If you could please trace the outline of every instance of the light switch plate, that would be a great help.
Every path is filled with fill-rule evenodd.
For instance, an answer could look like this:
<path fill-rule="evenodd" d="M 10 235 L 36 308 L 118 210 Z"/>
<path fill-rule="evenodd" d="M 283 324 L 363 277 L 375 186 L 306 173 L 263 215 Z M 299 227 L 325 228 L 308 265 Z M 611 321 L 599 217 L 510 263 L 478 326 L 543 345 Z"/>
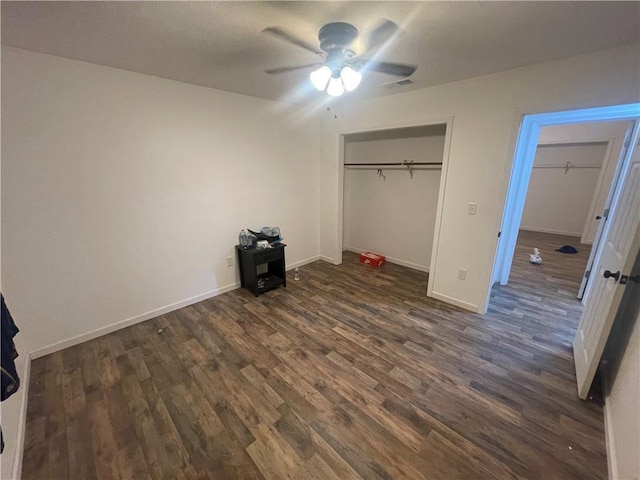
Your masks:
<path fill-rule="evenodd" d="M 476 215 L 477 209 L 477 203 L 473 202 L 469 202 L 471 203 L 468 203 L 468 215 Z"/>

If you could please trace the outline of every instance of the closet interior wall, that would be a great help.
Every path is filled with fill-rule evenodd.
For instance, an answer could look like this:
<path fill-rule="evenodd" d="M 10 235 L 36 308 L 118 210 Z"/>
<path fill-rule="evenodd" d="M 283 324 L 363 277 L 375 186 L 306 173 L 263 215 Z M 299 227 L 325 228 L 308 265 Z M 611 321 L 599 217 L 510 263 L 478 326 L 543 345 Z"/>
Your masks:
<path fill-rule="evenodd" d="M 595 142 L 593 143 L 549 145 L 539 145 L 537 149 L 521 223 L 521 229 L 541 232 L 575 236 L 580 237 L 583 233 L 592 201 L 607 149 L 607 142 Z M 587 238 L 585 243 L 592 243 L 595 231 Z"/>
<path fill-rule="evenodd" d="M 446 125 L 434 125 L 345 135 L 344 211 L 343 245 L 345 250 L 356 252 L 372 251 L 386 256 L 387 261 L 428 272 L 431 259 L 441 172 L 441 165 L 430 166 L 418 165 L 409 170 L 402 162 L 427 163 L 442 163 L 444 150 Z"/>

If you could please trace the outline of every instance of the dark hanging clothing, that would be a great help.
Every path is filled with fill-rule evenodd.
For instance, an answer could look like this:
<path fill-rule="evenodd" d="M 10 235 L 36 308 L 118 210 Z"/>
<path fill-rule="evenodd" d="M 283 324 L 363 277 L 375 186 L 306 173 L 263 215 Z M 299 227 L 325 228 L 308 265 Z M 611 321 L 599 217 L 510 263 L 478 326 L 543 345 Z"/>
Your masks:
<path fill-rule="evenodd" d="M 13 340 L 14 336 L 19 332 L 5 303 L 4 297 L 0 294 L 1 300 L 1 329 L 0 333 L 1 339 L 1 391 L 0 400 L 3 401 L 17 391 L 20 383 L 15 364 L 15 359 L 18 355 Z M 0 432 L 0 453 L 4 448 L 4 443 Z"/>
<path fill-rule="evenodd" d="M 0 295 L 1 299 L 1 393 L 0 400 L 3 401 L 17 391 L 19 384 L 19 378 L 16 371 L 15 360 L 18 355 L 13 340 L 14 336 L 19 332 L 5 303 L 4 297 Z"/>

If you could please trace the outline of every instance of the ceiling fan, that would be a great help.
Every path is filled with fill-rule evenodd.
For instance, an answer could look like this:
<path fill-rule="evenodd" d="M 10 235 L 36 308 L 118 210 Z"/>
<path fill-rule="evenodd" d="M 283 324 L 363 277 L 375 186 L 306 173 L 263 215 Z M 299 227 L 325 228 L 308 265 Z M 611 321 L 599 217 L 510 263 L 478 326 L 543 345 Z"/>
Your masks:
<path fill-rule="evenodd" d="M 410 76 L 417 70 L 417 66 L 389 62 L 375 61 L 364 56 L 392 39 L 400 30 L 396 24 L 389 20 L 384 20 L 370 33 L 366 46 L 366 50 L 363 54 L 359 55 L 350 47 L 359 35 L 358 29 L 349 23 L 335 22 L 327 24 L 320 28 L 318 36 L 320 44 L 318 48 L 294 36 L 278 27 L 267 27 L 262 31 L 309 51 L 323 58 L 324 62 L 318 62 L 296 66 L 279 67 L 265 70 L 267 74 L 281 74 L 308 68 L 319 67 L 310 73 L 310 79 L 315 88 L 332 96 L 340 96 L 346 91 L 352 91 L 359 85 L 363 72 L 372 71 L 405 78 Z"/>

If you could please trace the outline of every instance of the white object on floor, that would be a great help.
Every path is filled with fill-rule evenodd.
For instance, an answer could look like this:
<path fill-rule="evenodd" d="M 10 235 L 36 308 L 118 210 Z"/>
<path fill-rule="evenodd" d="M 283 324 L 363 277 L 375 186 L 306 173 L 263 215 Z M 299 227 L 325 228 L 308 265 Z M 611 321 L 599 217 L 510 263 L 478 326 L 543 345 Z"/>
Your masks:
<path fill-rule="evenodd" d="M 539 254 L 539 250 L 538 248 L 534 248 L 534 253 L 532 254 L 530 254 L 530 262 L 533 264 L 540 264 L 542 263 L 542 259 L 540 255 Z"/>

